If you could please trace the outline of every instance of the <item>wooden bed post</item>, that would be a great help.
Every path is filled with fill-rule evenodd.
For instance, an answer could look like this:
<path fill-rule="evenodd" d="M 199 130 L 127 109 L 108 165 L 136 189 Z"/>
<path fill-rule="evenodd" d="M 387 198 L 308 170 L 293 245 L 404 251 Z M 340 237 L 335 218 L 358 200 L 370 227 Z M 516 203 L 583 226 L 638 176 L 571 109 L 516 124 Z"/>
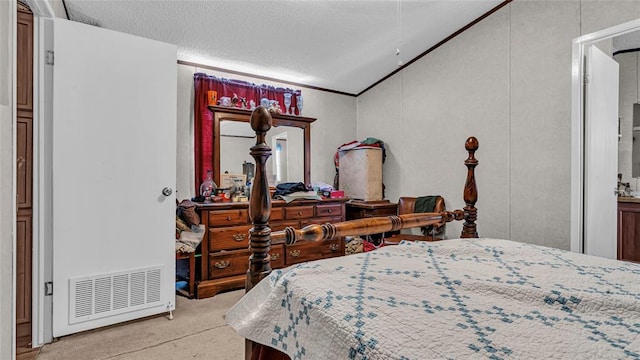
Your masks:
<path fill-rule="evenodd" d="M 477 209 L 475 206 L 477 199 L 477 189 L 475 181 L 475 168 L 478 164 L 478 161 L 474 155 L 479 146 L 478 140 L 474 137 L 469 137 L 465 143 L 465 147 L 469 154 L 469 156 L 464 162 L 468 169 L 467 177 L 465 185 L 463 197 L 466 204 L 464 208 L 465 216 L 465 221 L 463 225 L 463 229 L 461 234 L 461 238 L 478 238 L 477 227 L 475 223 L 477 219 Z"/>
<path fill-rule="evenodd" d="M 256 160 L 256 171 L 250 198 L 249 213 L 253 226 L 250 230 L 250 248 L 251 252 L 245 287 L 247 292 L 261 280 L 271 273 L 269 252 L 271 243 L 271 230 L 268 223 L 270 217 L 271 205 L 268 183 L 266 176 L 266 163 L 271 154 L 271 148 L 265 143 L 265 136 L 272 124 L 272 119 L 268 110 L 263 107 L 258 107 L 251 113 L 250 123 L 257 136 L 255 145 L 250 148 L 250 155 Z"/>

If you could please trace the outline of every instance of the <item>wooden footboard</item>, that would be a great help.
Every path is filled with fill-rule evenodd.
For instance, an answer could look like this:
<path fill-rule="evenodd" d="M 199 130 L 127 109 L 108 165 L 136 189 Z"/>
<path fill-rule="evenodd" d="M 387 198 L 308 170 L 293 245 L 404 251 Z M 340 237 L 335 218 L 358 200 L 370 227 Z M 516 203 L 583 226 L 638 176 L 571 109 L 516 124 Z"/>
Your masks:
<path fill-rule="evenodd" d="M 271 127 L 272 121 L 270 114 L 264 107 L 258 107 L 252 113 L 250 123 L 257 136 L 255 145 L 251 147 L 250 153 L 256 162 L 256 172 L 250 201 L 249 212 L 253 227 L 250 231 L 250 248 L 251 252 L 249 268 L 246 281 L 246 292 L 271 272 L 269 253 L 272 240 L 285 240 L 287 244 L 293 244 L 299 240 L 321 241 L 354 235 L 366 235 L 437 224 L 458 220 L 464 220 L 461 238 L 473 238 L 478 237 L 476 222 L 477 218 L 477 210 L 475 206 L 477 199 L 477 189 L 475 181 L 475 168 L 478 162 L 474 155 L 479 145 L 476 137 L 469 137 L 464 145 L 468 153 L 468 157 L 464 162 L 468 170 L 463 196 L 466 205 L 463 209 L 438 213 L 425 213 L 361 219 L 332 224 L 310 225 L 301 229 L 287 228 L 283 231 L 271 233 L 268 222 L 271 211 L 271 205 L 266 174 L 266 161 L 271 155 L 271 149 L 265 142 L 265 135 Z M 267 355 L 263 359 L 270 358 L 270 349 L 261 349 L 259 345 L 247 341 L 245 359 L 252 359 L 252 352 L 256 359 L 261 358 L 256 352 L 266 351 Z"/>

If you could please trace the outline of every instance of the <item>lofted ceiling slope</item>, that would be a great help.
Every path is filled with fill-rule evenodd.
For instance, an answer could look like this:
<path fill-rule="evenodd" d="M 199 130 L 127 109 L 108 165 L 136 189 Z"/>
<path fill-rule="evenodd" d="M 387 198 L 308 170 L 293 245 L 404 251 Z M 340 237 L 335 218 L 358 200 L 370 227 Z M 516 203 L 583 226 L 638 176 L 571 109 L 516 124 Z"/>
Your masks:
<path fill-rule="evenodd" d="M 191 1 L 187 0 L 64 0 L 70 19 L 118 31 L 178 45 L 178 59 L 220 68 L 353 94 L 359 93 L 398 68 L 399 63 L 406 63 L 500 4 L 502 0 L 346 0 L 342 1 L 304 0 Z"/>

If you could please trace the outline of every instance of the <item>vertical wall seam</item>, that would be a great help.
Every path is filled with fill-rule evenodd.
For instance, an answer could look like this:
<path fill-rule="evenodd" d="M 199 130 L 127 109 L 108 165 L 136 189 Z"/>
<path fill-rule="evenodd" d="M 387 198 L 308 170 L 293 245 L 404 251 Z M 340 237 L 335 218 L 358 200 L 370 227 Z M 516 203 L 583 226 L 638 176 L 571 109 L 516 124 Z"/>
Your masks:
<path fill-rule="evenodd" d="M 579 3 L 579 12 L 578 16 L 579 20 L 578 19 L 579 29 L 579 35 L 583 35 L 582 26 L 582 0 L 580 0 Z"/>
<path fill-rule="evenodd" d="M 399 110 L 400 118 L 400 130 L 404 138 L 405 129 L 404 112 L 403 113 L 405 99 L 404 94 L 404 78 L 405 68 L 399 72 L 400 78 L 400 112 Z M 402 166 L 402 170 L 400 186 L 400 190 L 399 194 L 404 194 L 406 186 L 405 181 L 406 177 L 404 173 L 406 170 L 407 166 Z M 405 164 L 405 159 L 406 155 L 405 150 L 405 141 L 401 141 L 402 147 L 401 151 L 402 155 L 401 164 Z"/>
<path fill-rule="evenodd" d="M 512 37 L 511 31 L 512 25 L 512 4 L 509 4 L 508 29 L 508 65 L 507 63 L 508 71 L 508 83 L 507 87 L 508 97 L 508 140 L 507 138 L 508 146 L 508 165 L 509 169 L 508 174 L 509 202 L 508 207 L 508 238 L 512 240 L 512 188 L 513 190 L 512 181 L 512 137 L 512 93 Z"/>

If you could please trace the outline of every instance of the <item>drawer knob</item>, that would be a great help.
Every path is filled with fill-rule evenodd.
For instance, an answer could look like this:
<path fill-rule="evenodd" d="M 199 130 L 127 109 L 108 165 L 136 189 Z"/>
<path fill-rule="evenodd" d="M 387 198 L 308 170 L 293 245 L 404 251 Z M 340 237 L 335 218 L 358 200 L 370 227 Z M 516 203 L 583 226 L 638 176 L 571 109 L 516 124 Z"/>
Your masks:
<path fill-rule="evenodd" d="M 270 254 L 271 258 L 271 261 L 275 261 L 279 259 L 280 255 L 279 253 L 273 253 L 275 254 Z"/>
<path fill-rule="evenodd" d="M 300 256 L 300 250 L 293 250 L 289 252 L 289 255 L 293 257 L 297 257 Z"/>
<path fill-rule="evenodd" d="M 299 211 L 298 210 L 297 215 L 301 216 L 303 214 L 301 213 L 303 212 Z"/>
<path fill-rule="evenodd" d="M 225 260 L 221 261 L 219 261 L 215 262 L 214 267 L 216 267 L 218 269 L 223 269 L 229 266 L 230 266 L 230 262 Z"/>
<path fill-rule="evenodd" d="M 231 221 L 231 216 L 227 216 L 226 220 L 227 218 L 227 221 Z"/>
<path fill-rule="evenodd" d="M 336 251 L 339 249 L 339 244 L 331 244 L 330 246 L 330 250 L 335 252 Z"/>
<path fill-rule="evenodd" d="M 328 209 L 328 213 L 332 213 L 332 209 Z"/>
<path fill-rule="evenodd" d="M 234 234 L 232 239 L 238 242 L 244 241 L 246 238 L 246 234 Z"/>

